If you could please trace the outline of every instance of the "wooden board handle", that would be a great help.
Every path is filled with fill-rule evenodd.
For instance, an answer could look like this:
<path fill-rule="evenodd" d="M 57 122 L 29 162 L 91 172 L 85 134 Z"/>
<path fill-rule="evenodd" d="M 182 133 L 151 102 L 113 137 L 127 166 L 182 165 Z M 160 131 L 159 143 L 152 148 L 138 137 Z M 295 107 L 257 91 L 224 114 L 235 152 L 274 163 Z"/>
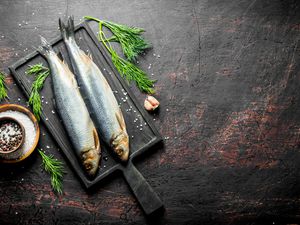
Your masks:
<path fill-rule="evenodd" d="M 123 172 L 125 178 L 130 187 L 137 199 L 147 216 L 148 215 L 153 214 L 157 211 L 163 208 L 163 204 L 161 200 L 139 171 L 136 168 L 131 161 L 130 159 L 126 167 L 124 167 Z"/>

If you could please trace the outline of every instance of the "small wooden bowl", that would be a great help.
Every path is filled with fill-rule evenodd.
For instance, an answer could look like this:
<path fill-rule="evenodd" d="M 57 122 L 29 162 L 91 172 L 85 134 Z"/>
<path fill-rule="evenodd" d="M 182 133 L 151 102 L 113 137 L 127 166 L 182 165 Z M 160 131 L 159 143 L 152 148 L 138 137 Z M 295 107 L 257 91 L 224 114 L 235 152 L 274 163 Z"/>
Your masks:
<path fill-rule="evenodd" d="M 14 163 L 22 161 L 28 157 L 33 152 L 36 147 L 38 143 L 40 134 L 40 130 L 38 122 L 35 116 L 26 108 L 22 106 L 15 104 L 2 104 L 4 105 L 0 105 L 0 113 L 3 112 L 10 110 L 15 111 L 17 111 L 23 113 L 28 116 L 33 123 L 36 133 L 33 144 L 32 145 L 27 151 L 18 158 L 14 159 L 0 159 L 0 162 L 7 163 Z"/>
<path fill-rule="evenodd" d="M 20 148 L 23 144 L 25 139 L 25 130 L 22 124 L 18 121 L 12 117 L 8 117 L 8 116 L 6 117 L 1 117 L 0 120 L 0 125 L 5 121 L 14 123 L 18 125 L 21 130 L 21 133 L 22 137 L 18 144 L 19 145 L 14 146 L 14 148 L 12 150 L 8 151 L 3 151 L 1 148 L 0 151 L 0 155 L 4 155 L 2 156 L 6 158 L 5 155 L 7 155 L 14 152 Z"/>

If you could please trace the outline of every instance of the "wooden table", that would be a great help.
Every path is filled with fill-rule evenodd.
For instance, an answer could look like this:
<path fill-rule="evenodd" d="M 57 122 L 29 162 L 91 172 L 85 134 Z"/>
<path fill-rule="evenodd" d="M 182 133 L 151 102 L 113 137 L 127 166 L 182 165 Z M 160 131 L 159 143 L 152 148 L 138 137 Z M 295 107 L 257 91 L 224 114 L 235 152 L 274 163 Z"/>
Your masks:
<path fill-rule="evenodd" d="M 47 131 L 42 125 L 39 147 L 66 163 L 64 181 L 64 195 L 56 196 L 51 189 L 49 176 L 41 168 L 41 159 L 36 152 L 22 164 L 11 166 L 0 165 L 0 224 L 146 224 L 287 224 L 298 223 L 300 219 L 300 154 L 299 150 L 300 124 L 298 117 L 300 110 L 300 63 L 300 2 L 292 0 L 241 1 L 217 0 L 208 1 L 198 0 L 179 1 L 173 0 L 123 1 L 73 0 L 60 1 L 0 0 L 0 69 L 8 73 L 7 67 L 21 57 L 25 56 L 39 44 L 39 34 L 51 39 L 58 35 L 58 18 L 73 14 L 77 23 L 85 14 L 125 24 L 146 28 L 145 38 L 152 42 L 153 48 L 146 55 L 139 58 L 139 66 L 148 72 L 157 82 L 155 87 L 161 106 L 159 113 L 152 116 L 158 129 L 165 138 L 165 147 L 143 158 L 135 164 L 165 203 L 165 214 L 155 218 L 146 218 L 121 176 L 115 176 L 107 179 L 96 188 L 88 192 L 83 187 Z M 26 105 L 26 100 L 9 74 L 6 79 L 10 98 L 8 102 Z M 142 104 L 144 96 L 133 86 L 133 90 Z"/>

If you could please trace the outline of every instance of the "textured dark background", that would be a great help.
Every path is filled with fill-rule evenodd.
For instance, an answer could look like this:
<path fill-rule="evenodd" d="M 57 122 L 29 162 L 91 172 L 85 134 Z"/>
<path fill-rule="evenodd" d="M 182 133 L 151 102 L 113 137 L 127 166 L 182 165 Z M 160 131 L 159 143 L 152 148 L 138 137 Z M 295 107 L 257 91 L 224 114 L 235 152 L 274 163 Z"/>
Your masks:
<path fill-rule="evenodd" d="M 299 180 L 300 162 L 299 146 L 300 122 L 298 118 L 300 103 L 299 93 L 300 13 L 300 2 L 295 0 L 253 0 L 235 1 L 224 0 L 199 1 L 160 0 L 138 1 L 58 0 L 48 1 L 0 0 L 0 69 L 8 72 L 7 67 L 15 61 L 33 50 L 39 43 L 39 34 L 51 39 L 58 35 L 58 17 L 74 14 L 77 24 L 82 16 L 89 15 L 121 23 L 143 27 L 147 31 L 144 36 L 153 43 L 153 49 L 139 59 L 139 65 L 158 81 L 156 85 L 157 97 L 161 103 L 160 113 L 153 115 L 156 126 L 165 138 L 165 147 L 137 162 L 137 166 L 164 202 L 166 210 L 163 216 L 152 219 L 146 218 L 121 176 L 116 176 L 106 180 L 98 187 L 87 193 L 67 164 L 64 182 L 64 195 L 56 196 L 51 190 L 49 176 L 40 169 L 41 159 L 36 153 L 23 163 L 14 167 L 0 166 L 0 224 L 143 224 L 147 223 L 160 224 L 287 224 L 298 223 L 300 219 L 300 184 Z M 66 161 L 46 130 L 42 127 L 40 147 L 66 163 Z M 26 101 L 10 76 L 7 76 L 10 102 L 26 105 Z M 132 87 L 141 104 L 145 96 Z"/>

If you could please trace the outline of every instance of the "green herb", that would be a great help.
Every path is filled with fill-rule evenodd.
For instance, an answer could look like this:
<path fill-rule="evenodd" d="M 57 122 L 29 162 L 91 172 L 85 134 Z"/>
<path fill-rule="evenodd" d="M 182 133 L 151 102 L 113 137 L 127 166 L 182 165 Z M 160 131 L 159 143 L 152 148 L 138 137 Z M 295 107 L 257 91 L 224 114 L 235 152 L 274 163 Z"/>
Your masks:
<path fill-rule="evenodd" d="M 149 94 L 153 94 L 154 92 L 153 86 L 155 81 L 148 78 L 147 74 L 132 63 L 120 57 L 117 53 L 112 47 L 109 41 L 111 39 L 117 39 L 119 40 L 117 35 L 114 36 L 109 39 L 107 38 L 106 37 L 103 31 L 103 25 L 108 23 L 107 22 L 96 19 L 92 17 L 86 17 L 84 18 L 92 19 L 98 22 L 99 24 L 99 29 L 98 38 L 109 52 L 111 54 L 112 60 L 113 63 L 116 68 L 123 78 L 125 78 L 128 82 L 135 81 L 137 86 L 140 90 Z M 131 29 L 132 33 L 135 32 L 136 34 L 142 32 L 141 29 L 137 28 L 126 28 Z M 128 39 L 127 42 L 129 42 Z M 124 25 L 119 25 L 122 26 Z"/>
<path fill-rule="evenodd" d="M 155 93 L 154 92 L 153 85 L 155 81 L 148 79 L 147 75 L 144 71 L 140 69 L 130 62 L 121 58 L 112 48 L 111 51 L 112 61 L 122 77 L 125 77 L 129 82 L 133 80 L 134 81 L 135 81 L 138 88 L 142 91 L 151 94 Z"/>
<path fill-rule="evenodd" d="M 144 31 L 145 30 L 140 28 L 134 27 L 128 27 L 128 26 L 115 23 L 108 21 L 100 20 L 96 18 L 88 16 L 83 17 L 88 20 L 92 20 L 102 24 L 104 26 L 108 28 L 113 34 L 113 36 L 107 40 L 105 41 L 114 41 L 119 42 L 122 48 L 123 53 L 125 56 L 129 61 L 133 61 L 136 59 L 137 55 L 141 53 L 146 49 L 150 48 L 151 46 L 141 35 Z"/>
<path fill-rule="evenodd" d="M 4 99 L 4 98 L 8 97 L 7 94 L 5 83 L 5 76 L 1 71 L 0 74 L 0 100 Z"/>
<path fill-rule="evenodd" d="M 42 111 L 42 105 L 41 101 L 40 92 L 43 87 L 44 83 L 46 79 L 50 73 L 49 69 L 46 66 L 45 68 L 41 62 L 40 64 L 36 64 L 32 66 L 29 66 L 28 71 L 27 69 L 26 74 L 33 75 L 37 76 L 36 77 L 35 80 L 32 85 L 31 90 L 31 91 L 28 103 L 32 106 L 34 115 L 35 115 L 38 120 L 40 120 L 40 116 Z"/>
<path fill-rule="evenodd" d="M 38 148 L 38 151 L 42 158 L 44 170 L 49 173 L 51 177 L 51 185 L 54 191 L 58 193 L 58 194 L 62 194 L 62 187 L 63 169 L 63 163 L 54 158 L 53 155 L 48 156 L 40 150 Z"/>
<path fill-rule="evenodd" d="M 25 73 L 31 75 L 36 75 L 42 72 L 48 71 L 50 70 L 46 67 L 44 67 L 42 63 L 38 63 L 40 64 L 30 65 L 29 67 L 26 71 Z"/>

